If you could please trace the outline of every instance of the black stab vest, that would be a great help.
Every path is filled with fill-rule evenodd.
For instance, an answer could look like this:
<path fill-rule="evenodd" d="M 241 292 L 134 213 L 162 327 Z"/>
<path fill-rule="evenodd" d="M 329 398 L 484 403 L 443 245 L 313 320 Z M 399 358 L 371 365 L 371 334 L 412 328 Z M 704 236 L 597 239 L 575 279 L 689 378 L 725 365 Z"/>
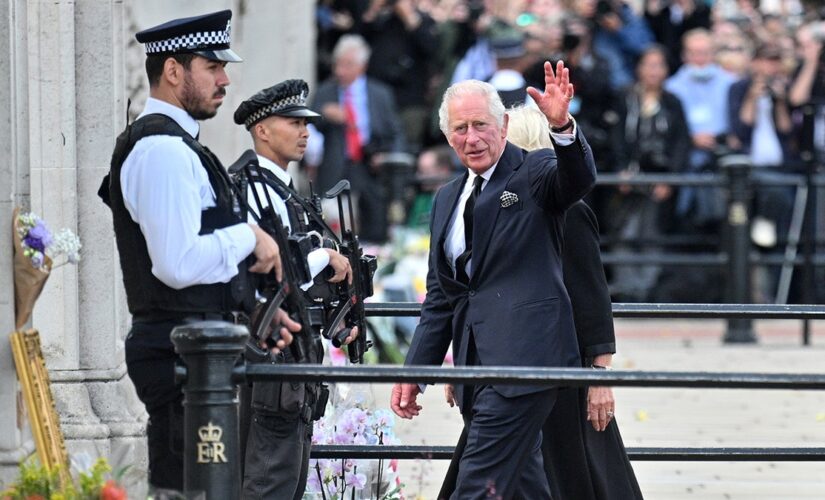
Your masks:
<path fill-rule="evenodd" d="M 166 135 L 180 137 L 186 145 L 196 153 L 208 175 L 209 181 L 216 196 L 216 205 L 201 212 L 201 235 L 210 234 L 215 230 L 243 222 L 242 218 L 234 210 L 235 203 L 229 178 L 224 168 L 214 154 L 187 133 L 171 118 L 161 114 L 149 114 L 135 121 L 118 137 L 112 157 L 109 178 L 109 203 L 113 213 L 114 227 L 129 310 L 133 316 L 160 319 L 183 317 L 188 313 L 229 313 L 235 311 L 250 311 L 254 304 L 254 289 L 249 285 L 247 260 L 238 264 L 239 272 L 230 282 L 190 286 L 179 290 L 167 286 L 151 273 L 152 265 L 145 240 L 138 224 L 134 222 L 124 204 L 120 179 L 122 164 L 137 142 L 142 138 L 154 135 Z"/>

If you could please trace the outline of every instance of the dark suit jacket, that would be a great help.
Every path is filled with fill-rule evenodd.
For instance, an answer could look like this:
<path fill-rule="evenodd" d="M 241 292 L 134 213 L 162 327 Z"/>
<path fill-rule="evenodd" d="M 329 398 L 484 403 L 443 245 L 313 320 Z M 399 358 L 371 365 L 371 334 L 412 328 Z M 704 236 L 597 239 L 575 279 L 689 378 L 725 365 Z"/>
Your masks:
<path fill-rule="evenodd" d="M 545 469 L 554 500 L 639 500 L 643 498 L 626 452 L 616 421 L 612 420 L 604 432 L 596 432 L 587 420 L 587 387 L 561 389 L 552 412 L 543 426 L 542 451 Z M 599 234 L 595 214 L 584 202 L 577 202 L 568 209 L 565 217 L 562 261 L 564 272 L 564 283 L 572 302 L 577 336 L 582 358 L 588 360 L 599 354 L 615 353 L 615 337 L 611 304 L 599 249 Z M 467 442 L 467 428 L 465 427 L 458 441 L 454 455 L 437 499 L 447 499 L 453 493 L 458 473 L 459 461 Z"/>
<path fill-rule="evenodd" d="M 446 185 L 437 192 L 433 205 L 427 294 L 422 307 L 422 314 L 406 359 L 406 365 L 440 365 L 452 340 L 456 365 L 467 365 L 468 333 L 472 330 L 479 364 L 491 366 L 579 366 L 579 356 L 569 298 L 562 281 L 561 248 L 564 211 L 591 189 L 595 181 L 595 165 L 590 149 L 580 131 L 572 145 L 528 152 L 508 143 L 493 175 L 476 201 L 474 215 L 472 276 L 468 287 L 456 280 L 443 250 L 446 234 L 467 174 Z M 537 391 L 544 388 L 502 385 L 493 387 L 500 394 L 510 397 Z M 503 209 L 500 199 L 504 190 L 516 194 L 519 202 Z"/>
<path fill-rule="evenodd" d="M 370 125 L 370 142 L 363 147 L 366 156 L 378 152 L 394 152 L 403 151 L 405 142 L 397 110 L 391 88 L 376 80 L 367 77 L 367 90 Z M 346 151 L 345 126 L 320 119 L 314 125 L 324 137 L 324 157 L 318 169 L 317 188 L 321 192 L 326 191 L 342 178 L 347 160 Z M 339 103 L 339 86 L 334 77 L 323 82 L 315 93 L 309 108 L 319 113 L 327 103 Z"/>

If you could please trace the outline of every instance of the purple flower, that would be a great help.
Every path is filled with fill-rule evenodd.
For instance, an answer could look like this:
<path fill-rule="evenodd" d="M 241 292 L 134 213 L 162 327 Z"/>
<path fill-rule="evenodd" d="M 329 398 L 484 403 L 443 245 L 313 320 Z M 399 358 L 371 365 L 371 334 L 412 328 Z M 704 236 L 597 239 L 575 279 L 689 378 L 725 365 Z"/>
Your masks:
<path fill-rule="evenodd" d="M 360 490 L 364 488 L 366 484 L 366 478 L 365 474 L 359 473 L 354 474 L 347 475 L 347 481 L 348 485 L 353 487 L 356 490 Z"/>
<path fill-rule="evenodd" d="M 310 468 L 309 472 L 307 476 L 307 491 L 312 492 L 320 492 L 322 486 L 316 470 L 314 468 Z"/>
<path fill-rule="evenodd" d="M 37 220 L 36 224 L 29 230 L 24 241 L 25 241 L 26 245 L 41 252 L 44 252 L 46 248 L 52 243 L 52 235 L 41 220 Z"/>
<path fill-rule="evenodd" d="M 31 257 L 31 262 L 33 267 L 37 269 L 39 269 L 43 266 L 44 262 L 44 254 L 38 251 L 34 253 Z"/>

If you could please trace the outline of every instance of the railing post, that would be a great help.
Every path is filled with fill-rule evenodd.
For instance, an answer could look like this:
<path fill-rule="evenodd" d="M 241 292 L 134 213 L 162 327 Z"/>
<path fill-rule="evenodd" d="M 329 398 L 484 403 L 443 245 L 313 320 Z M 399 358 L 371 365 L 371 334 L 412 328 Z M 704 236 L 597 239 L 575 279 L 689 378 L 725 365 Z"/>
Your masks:
<path fill-rule="evenodd" d="M 808 187 L 808 198 L 803 225 L 802 239 L 803 245 L 803 265 L 802 269 L 803 285 L 802 299 L 805 304 L 812 304 L 816 302 L 815 283 L 815 270 L 813 260 L 816 250 L 816 218 L 818 186 L 814 185 L 813 180 L 817 167 L 817 158 L 814 135 L 817 108 L 822 106 L 812 102 L 802 106 L 802 124 L 800 134 L 800 156 L 804 163 L 806 183 Z M 803 323 L 802 345 L 810 345 L 810 323 L 806 318 Z"/>
<path fill-rule="evenodd" d="M 178 378 L 183 381 L 184 405 L 184 488 L 187 498 L 210 500 L 240 498 L 241 485 L 238 434 L 238 402 L 233 376 L 233 370 L 248 336 L 246 327 L 219 321 L 205 321 L 177 327 L 171 332 L 171 340 L 186 365 L 177 371 Z"/>
<path fill-rule="evenodd" d="M 750 172 L 751 167 L 749 158 L 744 155 L 730 155 L 720 159 L 719 166 L 726 173 L 729 191 L 727 225 L 728 235 L 726 239 L 729 264 L 728 269 L 728 303 L 746 304 L 751 302 L 750 277 L 750 266 L 749 262 L 751 249 L 749 212 L 751 199 Z M 753 343 L 757 341 L 750 319 L 729 319 L 726 333 L 723 339 L 725 343 Z"/>

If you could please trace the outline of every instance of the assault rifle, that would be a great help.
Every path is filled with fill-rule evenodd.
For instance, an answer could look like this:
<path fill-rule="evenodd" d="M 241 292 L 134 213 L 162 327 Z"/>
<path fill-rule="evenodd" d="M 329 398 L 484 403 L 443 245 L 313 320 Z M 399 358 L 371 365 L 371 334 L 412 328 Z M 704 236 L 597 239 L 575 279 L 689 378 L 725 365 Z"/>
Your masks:
<path fill-rule="evenodd" d="M 263 309 L 252 315 L 250 327 L 251 334 L 258 340 L 264 340 L 268 348 L 273 348 L 280 337 L 279 329 L 271 326 L 272 319 L 282 305 L 294 320 L 302 325 L 301 331 L 293 334 L 293 342 L 288 346 L 293 357 L 298 363 L 308 358 L 308 354 L 311 347 L 310 320 L 300 285 L 312 280 L 306 257 L 312 249 L 311 237 L 305 234 L 289 235 L 274 207 L 255 153 L 248 149 L 229 170 L 234 173 L 243 172 L 256 204 L 257 213 L 246 206 L 249 213 L 263 230 L 272 237 L 279 247 L 282 265 L 283 279 L 278 283 L 274 270 L 263 277 L 258 289 L 265 302 Z M 263 206 L 256 182 L 263 186 L 262 192 L 268 205 Z M 246 198 L 244 193 L 240 193 L 241 203 Z"/>
<path fill-rule="evenodd" d="M 359 334 L 355 341 L 347 346 L 350 362 L 355 364 L 363 363 L 364 353 L 372 346 L 372 342 L 367 340 L 364 300 L 373 295 L 373 277 L 377 267 L 377 258 L 372 255 L 364 255 L 358 239 L 353 230 L 353 215 L 349 181 L 341 180 L 324 195 L 327 199 L 337 198 L 341 233 L 340 252 L 349 259 L 352 275 L 352 284 L 341 282 L 342 293 L 337 305 L 330 315 L 331 319 L 324 331 L 326 336 L 331 339 L 334 346 L 339 348 L 349 335 L 353 327 L 358 327 Z M 347 195 L 348 211 L 350 227 L 346 226 L 342 197 L 345 193 Z M 338 328 L 343 322 L 343 328 Z"/>

